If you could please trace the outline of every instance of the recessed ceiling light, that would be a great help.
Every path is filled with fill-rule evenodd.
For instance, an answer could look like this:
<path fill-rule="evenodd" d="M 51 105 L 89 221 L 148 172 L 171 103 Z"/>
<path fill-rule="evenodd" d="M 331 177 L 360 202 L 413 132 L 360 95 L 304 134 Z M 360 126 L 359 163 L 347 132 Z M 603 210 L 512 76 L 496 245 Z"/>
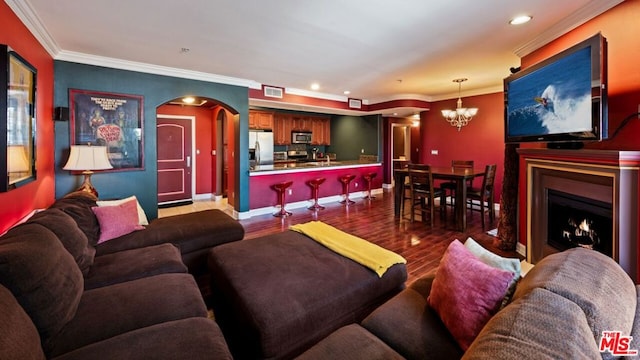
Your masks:
<path fill-rule="evenodd" d="M 522 16 L 518 16 L 509 21 L 510 24 L 513 25 L 518 25 L 523 24 L 529 22 L 532 18 L 531 16 L 527 15 L 520 15 Z"/>
<path fill-rule="evenodd" d="M 182 99 L 183 102 L 187 104 L 191 104 L 195 102 L 195 98 L 193 97 L 186 97 Z"/>
<path fill-rule="evenodd" d="M 342 93 L 345 95 L 349 95 L 350 93 L 350 91 L 348 90 L 346 90 Z"/>
<path fill-rule="evenodd" d="M 318 90 L 320 89 L 320 85 L 317 83 L 312 83 L 311 85 L 311 89 L 314 90 Z"/>

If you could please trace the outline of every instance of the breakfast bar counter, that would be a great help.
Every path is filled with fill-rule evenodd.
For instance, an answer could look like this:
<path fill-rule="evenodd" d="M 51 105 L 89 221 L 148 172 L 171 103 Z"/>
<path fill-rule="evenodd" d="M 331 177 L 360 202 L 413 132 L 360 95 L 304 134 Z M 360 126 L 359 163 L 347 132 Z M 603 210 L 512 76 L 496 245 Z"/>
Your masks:
<path fill-rule="evenodd" d="M 272 189 L 272 185 L 287 181 L 293 181 L 292 185 L 287 189 L 286 196 L 287 209 L 302 208 L 298 211 L 309 211 L 304 208 L 312 204 L 312 189 L 306 182 L 320 178 L 326 179 L 319 187 L 319 197 L 322 203 L 341 201 L 342 185 L 338 178 L 345 175 L 356 175 L 350 186 L 350 194 L 355 198 L 362 197 L 368 185 L 364 178 L 365 175 L 372 172 L 377 174 L 373 180 L 372 189 L 376 190 L 382 188 L 382 164 L 378 162 L 364 162 L 360 160 L 344 161 L 332 161 L 328 163 L 325 161 L 289 163 L 278 163 L 271 165 L 256 165 L 249 171 L 250 210 L 255 214 L 273 212 L 274 206 L 278 203 L 277 192 Z"/>
<path fill-rule="evenodd" d="M 250 169 L 250 176 L 259 176 L 279 174 L 289 174 L 303 172 L 314 172 L 332 169 L 349 168 L 358 168 L 376 166 L 381 166 L 381 163 L 364 162 L 357 160 L 351 160 L 349 161 L 333 161 L 293 162 L 277 163 L 270 165 L 256 165 Z"/>

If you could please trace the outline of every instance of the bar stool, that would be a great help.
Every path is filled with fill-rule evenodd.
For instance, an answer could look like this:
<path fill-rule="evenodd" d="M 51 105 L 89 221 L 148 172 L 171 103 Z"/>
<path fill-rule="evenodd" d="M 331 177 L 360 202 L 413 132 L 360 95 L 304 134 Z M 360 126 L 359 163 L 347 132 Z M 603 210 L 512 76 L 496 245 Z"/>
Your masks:
<path fill-rule="evenodd" d="M 348 205 L 354 203 L 354 201 L 350 200 L 349 197 L 349 187 L 350 183 L 354 180 L 356 176 L 351 174 L 347 175 L 344 175 L 339 178 L 339 181 L 342 183 L 344 199 L 339 202 L 346 205 Z"/>
<path fill-rule="evenodd" d="M 314 211 L 323 209 L 326 207 L 319 205 L 318 200 L 319 189 L 319 185 L 323 183 L 326 179 L 324 178 L 316 178 L 318 179 L 314 179 L 307 181 L 307 185 L 309 185 L 312 189 L 312 194 L 314 202 L 315 203 L 311 206 L 307 208 L 310 210 L 314 210 Z"/>
<path fill-rule="evenodd" d="M 371 193 L 371 189 L 373 181 L 373 180 L 377 175 L 377 173 L 375 172 L 368 172 L 363 176 L 366 181 L 367 181 L 368 185 L 368 194 L 363 198 L 371 200 L 375 198 L 375 196 L 372 196 Z"/>
<path fill-rule="evenodd" d="M 285 193 L 286 189 L 292 185 L 292 181 L 287 181 L 272 185 L 273 189 L 278 192 L 279 199 L 280 211 L 273 214 L 273 216 L 280 217 L 286 217 L 292 215 L 292 213 L 285 210 Z"/>

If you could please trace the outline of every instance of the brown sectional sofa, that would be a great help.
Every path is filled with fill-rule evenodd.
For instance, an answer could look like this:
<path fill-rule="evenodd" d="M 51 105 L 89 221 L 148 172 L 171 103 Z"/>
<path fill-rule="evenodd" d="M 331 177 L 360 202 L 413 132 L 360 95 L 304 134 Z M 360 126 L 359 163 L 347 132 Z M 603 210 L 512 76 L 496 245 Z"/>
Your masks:
<path fill-rule="evenodd" d="M 352 324 L 339 329 L 303 353 L 298 359 L 458 359 L 616 359 L 609 351 L 601 353 L 598 346 L 603 331 L 620 331 L 623 336 L 633 336 L 629 349 L 640 350 L 640 310 L 638 303 L 640 286 L 636 286 L 622 268 L 610 258 L 593 250 L 577 248 L 548 256 L 538 263 L 519 283 L 511 302 L 491 318 L 471 345 L 464 353 L 427 302 L 434 275 L 420 279 L 374 311 L 359 324 Z"/>
<path fill-rule="evenodd" d="M 245 236 L 242 226 L 224 213 L 212 210 L 199 213 L 155 220 L 145 229 L 96 245 L 100 227 L 91 211 L 96 199 L 82 194 L 74 194 L 57 201 L 48 209 L 35 215 L 25 223 L 13 228 L 0 238 L 0 358 L 7 359 L 119 359 L 232 358 L 216 321 L 208 319 L 206 305 L 193 275 L 201 272 L 208 250 L 220 244 L 241 239 Z"/>
<path fill-rule="evenodd" d="M 214 294 L 212 304 L 216 318 L 236 359 L 290 359 L 341 326 L 360 321 L 373 310 L 402 290 L 407 277 L 406 264 L 396 264 L 390 267 L 381 278 L 373 271 L 327 248 L 303 234 L 291 230 L 254 239 L 221 245 L 211 250 L 209 260 Z"/>

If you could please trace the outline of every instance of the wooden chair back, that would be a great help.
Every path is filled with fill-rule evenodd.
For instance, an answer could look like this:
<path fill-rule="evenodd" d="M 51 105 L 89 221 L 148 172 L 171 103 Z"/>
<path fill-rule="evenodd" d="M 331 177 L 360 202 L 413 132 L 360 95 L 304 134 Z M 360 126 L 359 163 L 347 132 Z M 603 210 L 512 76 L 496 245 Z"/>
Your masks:
<path fill-rule="evenodd" d="M 495 177 L 497 166 L 495 163 L 490 165 L 486 165 L 485 169 L 485 173 L 483 177 L 482 190 L 483 198 L 487 199 L 492 198 L 494 191 L 494 185 Z"/>
<path fill-rule="evenodd" d="M 411 193 L 433 193 L 434 187 L 433 179 L 433 175 L 431 172 L 431 166 L 424 164 L 413 164 L 408 164 Z"/>
<path fill-rule="evenodd" d="M 455 168 L 468 168 L 472 169 L 474 166 L 474 161 L 472 160 L 452 160 L 451 165 Z"/>

